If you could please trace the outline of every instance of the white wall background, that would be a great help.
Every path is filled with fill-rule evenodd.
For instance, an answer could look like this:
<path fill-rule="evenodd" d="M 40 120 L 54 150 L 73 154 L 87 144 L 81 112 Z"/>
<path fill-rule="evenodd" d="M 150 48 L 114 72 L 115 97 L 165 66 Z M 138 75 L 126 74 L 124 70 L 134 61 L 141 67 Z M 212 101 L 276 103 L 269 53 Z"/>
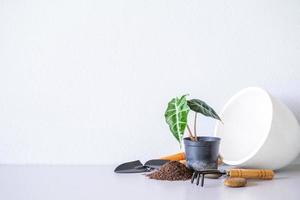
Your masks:
<path fill-rule="evenodd" d="M 218 112 L 230 96 L 244 87 L 259 85 L 269 88 L 289 105 L 300 119 L 300 65 L 300 0 L 217 0 L 213 1 L 199 0 L 81 0 L 24 0 L 0 0 L 0 163 L 39 163 L 82 164 L 115 163 L 137 159 L 144 160 L 179 151 L 179 147 L 175 139 L 171 136 L 163 116 L 167 101 L 174 96 L 189 93 L 191 97 L 200 98 L 210 103 Z M 203 134 L 212 135 L 214 120 L 200 118 L 198 128 Z"/>

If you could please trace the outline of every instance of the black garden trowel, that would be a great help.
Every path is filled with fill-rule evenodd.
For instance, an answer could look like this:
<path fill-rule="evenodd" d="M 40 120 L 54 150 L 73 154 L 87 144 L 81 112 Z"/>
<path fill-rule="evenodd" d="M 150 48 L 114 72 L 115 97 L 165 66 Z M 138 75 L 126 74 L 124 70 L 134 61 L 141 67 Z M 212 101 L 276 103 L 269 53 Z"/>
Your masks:
<path fill-rule="evenodd" d="M 148 161 L 143 165 L 140 161 L 140 160 L 133 161 L 124 163 L 116 167 L 114 171 L 116 173 L 136 173 L 149 172 L 153 170 L 158 169 L 164 164 L 170 161 L 168 160 L 154 159 Z"/>

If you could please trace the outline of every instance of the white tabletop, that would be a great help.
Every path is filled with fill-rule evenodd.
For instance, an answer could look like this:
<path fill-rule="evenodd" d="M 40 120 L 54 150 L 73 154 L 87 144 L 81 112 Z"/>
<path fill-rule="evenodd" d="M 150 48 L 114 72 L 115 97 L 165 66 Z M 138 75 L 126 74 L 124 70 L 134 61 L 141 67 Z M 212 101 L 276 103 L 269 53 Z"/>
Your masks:
<path fill-rule="evenodd" d="M 151 180 L 141 174 L 115 174 L 113 170 L 115 166 L 59 166 L 29 165 L 25 166 L 7 165 L 2 165 L 0 168 L 0 200 L 76 200 L 133 199 L 147 200 L 172 199 L 176 200 L 187 199 L 203 199 L 208 200 L 212 199 L 217 200 L 237 199 L 242 200 L 276 199 L 280 200 L 284 199 L 295 200 L 300 200 L 300 165 L 293 165 L 277 173 L 275 179 L 271 181 L 250 181 L 247 187 L 243 188 L 230 188 L 223 186 L 223 178 L 215 180 L 211 179 L 206 180 L 204 188 L 191 184 L 190 181 L 182 181 L 174 182 Z"/>

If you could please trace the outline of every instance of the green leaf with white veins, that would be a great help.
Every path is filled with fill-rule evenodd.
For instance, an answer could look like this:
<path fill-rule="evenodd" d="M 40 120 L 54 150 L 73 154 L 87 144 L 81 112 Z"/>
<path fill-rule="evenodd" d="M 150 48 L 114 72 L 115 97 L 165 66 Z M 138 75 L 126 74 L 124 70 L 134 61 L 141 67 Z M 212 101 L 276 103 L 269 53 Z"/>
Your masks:
<path fill-rule="evenodd" d="M 221 120 L 217 113 L 207 104 L 205 102 L 198 99 L 193 99 L 188 101 L 188 105 L 190 109 L 198 113 L 200 113 L 206 116 L 214 118 L 221 121 Z"/>
<path fill-rule="evenodd" d="M 177 97 L 172 99 L 168 104 L 167 110 L 165 112 L 165 118 L 168 125 L 172 133 L 178 142 L 181 144 L 182 139 L 187 125 L 187 119 L 190 109 L 187 103 L 186 96 L 188 95 L 183 95 L 183 96 L 179 98 Z"/>

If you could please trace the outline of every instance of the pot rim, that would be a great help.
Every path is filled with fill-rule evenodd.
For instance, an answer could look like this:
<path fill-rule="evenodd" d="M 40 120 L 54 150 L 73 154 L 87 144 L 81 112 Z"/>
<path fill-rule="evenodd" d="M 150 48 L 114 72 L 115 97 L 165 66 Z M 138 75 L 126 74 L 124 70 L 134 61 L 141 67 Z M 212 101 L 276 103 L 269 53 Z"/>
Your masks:
<path fill-rule="evenodd" d="M 197 141 L 192 141 L 190 137 L 186 137 L 182 139 L 187 140 L 193 142 L 198 142 L 202 141 L 211 142 L 220 141 L 221 139 L 220 137 L 214 136 L 197 136 Z"/>
<path fill-rule="evenodd" d="M 190 137 L 187 137 L 183 138 L 184 142 L 185 145 L 188 146 L 200 146 L 215 145 L 216 143 L 220 143 L 221 139 L 220 137 L 210 136 L 197 136 L 197 141 L 192 141 Z"/>

